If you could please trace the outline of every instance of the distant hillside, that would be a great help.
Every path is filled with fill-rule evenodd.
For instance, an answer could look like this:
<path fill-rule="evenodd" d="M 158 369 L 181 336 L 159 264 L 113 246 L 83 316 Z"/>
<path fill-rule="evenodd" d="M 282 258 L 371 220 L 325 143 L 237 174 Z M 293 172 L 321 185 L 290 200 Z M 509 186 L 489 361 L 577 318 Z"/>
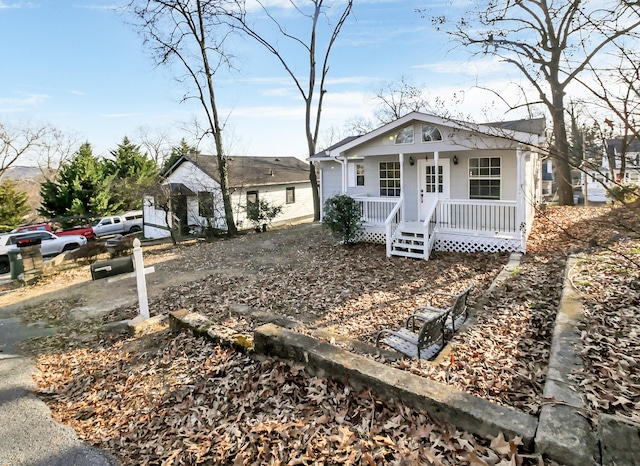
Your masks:
<path fill-rule="evenodd" d="M 9 179 L 15 182 L 18 190 L 27 193 L 28 203 L 31 211 L 24 220 L 24 223 L 29 223 L 40 220 L 38 216 L 37 211 L 41 204 L 40 190 L 41 184 L 45 179 L 45 175 L 39 167 L 23 166 L 12 166 L 4 173 L 4 179 Z"/>
<path fill-rule="evenodd" d="M 6 171 L 4 176 L 9 179 L 16 181 L 36 181 L 39 183 L 44 179 L 44 175 L 42 171 L 39 167 L 27 166 L 12 166 Z"/>

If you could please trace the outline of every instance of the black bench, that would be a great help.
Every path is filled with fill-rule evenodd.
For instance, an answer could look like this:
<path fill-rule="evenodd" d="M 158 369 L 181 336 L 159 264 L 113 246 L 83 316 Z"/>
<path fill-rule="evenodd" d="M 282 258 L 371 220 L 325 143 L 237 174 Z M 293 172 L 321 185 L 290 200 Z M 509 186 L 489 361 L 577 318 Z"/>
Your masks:
<path fill-rule="evenodd" d="M 464 291 L 457 294 L 452 294 L 441 292 L 436 292 L 433 296 L 444 296 L 450 298 L 450 306 L 447 308 L 438 308 L 430 305 L 422 308 L 417 312 L 408 317 L 406 324 L 407 329 L 412 328 L 415 332 L 416 326 L 416 320 L 421 321 L 425 321 L 432 320 L 438 316 L 446 313 L 450 318 L 450 322 L 445 323 L 445 327 L 452 332 L 455 332 L 466 320 L 468 316 L 467 298 L 473 286 L 471 283 Z"/>
<path fill-rule="evenodd" d="M 432 319 L 423 320 L 419 333 L 417 333 L 405 327 L 398 330 L 384 329 L 378 332 L 376 339 L 376 346 L 380 347 L 380 342 L 408 356 L 420 359 L 431 359 L 441 351 L 444 346 L 445 341 L 444 330 L 448 315 L 446 312 L 436 316 Z"/>

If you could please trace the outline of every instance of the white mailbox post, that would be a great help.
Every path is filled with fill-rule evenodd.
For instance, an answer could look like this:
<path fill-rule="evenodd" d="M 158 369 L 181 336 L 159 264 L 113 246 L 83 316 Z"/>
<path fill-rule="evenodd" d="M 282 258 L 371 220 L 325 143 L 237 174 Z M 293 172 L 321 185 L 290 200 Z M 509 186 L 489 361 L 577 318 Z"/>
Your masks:
<path fill-rule="evenodd" d="M 140 311 L 140 315 L 134 320 L 145 320 L 150 318 L 145 274 L 155 273 L 154 266 L 145 268 L 143 259 L 141 243 L 139 239 L 135 238 L 133 241 L 133 259 L 135 270 L 132 272 L 118 275 L 108 278 L 109 283 L 135 276 L 137 288 Z"/>
<path fill-rule="evenodd" d="M 135 267 L 136 278 L 139 302 L 140 309 L 140 313 L 144 319 L 148 319 L 150 316 L 149 311 L 145 273 L 141 244 L 140 239 L 135 238 L 133 242 L 133 252 Z"/>

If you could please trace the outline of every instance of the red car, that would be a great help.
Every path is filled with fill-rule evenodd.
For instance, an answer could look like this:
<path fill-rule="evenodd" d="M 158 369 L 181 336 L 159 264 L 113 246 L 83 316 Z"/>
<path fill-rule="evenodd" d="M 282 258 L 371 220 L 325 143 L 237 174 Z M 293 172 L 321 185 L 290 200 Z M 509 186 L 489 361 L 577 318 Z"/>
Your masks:
<path fill-rule="evenodd" d="M 52 222 L 54 227 L 61 224 L 58 222 L 51 221 L 51 222 L 20 226 L 13 230 L 11 232 L 34 231 L 47 231 L 54 233 L 58 236 L 73 235 L 82 235 L 88 240 L 95 240 L 95 234 L 91 226 L 81 226 L 65 229 L 60 228 L 52 229 Z"/>

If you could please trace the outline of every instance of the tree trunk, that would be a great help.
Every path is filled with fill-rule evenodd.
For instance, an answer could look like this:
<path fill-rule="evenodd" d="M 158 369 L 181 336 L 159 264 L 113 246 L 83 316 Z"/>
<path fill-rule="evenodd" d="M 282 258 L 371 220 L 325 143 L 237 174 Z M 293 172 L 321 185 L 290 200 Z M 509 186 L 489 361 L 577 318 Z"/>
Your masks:
<path fill-rule="evenodd" d="M 563 98 L 564 94 L 562 87 L 556 79 L 550 79 L 549 83 L 551 87 L 552 97 L 552 105 L 549 109 L 551 112 L 553 128 L 553 138 L 554 138 L 551 155 L 557 161 L 557 168 L 556 172 L 558 176 L 557 182 L 558 186 L 559 205 L 570 206 L 574 205 L 569 146 L 565 121 L 564 109 L 565 109 Z"/>
<path fill-rule="evenodd" d="M 309 176 L 312 192 L 314 212 L 314 221 L 320 221 L 320 201 L 318 181 L 316 172 L 316 168 L 314 164 L 310 161 L 310 167 Z"/>

